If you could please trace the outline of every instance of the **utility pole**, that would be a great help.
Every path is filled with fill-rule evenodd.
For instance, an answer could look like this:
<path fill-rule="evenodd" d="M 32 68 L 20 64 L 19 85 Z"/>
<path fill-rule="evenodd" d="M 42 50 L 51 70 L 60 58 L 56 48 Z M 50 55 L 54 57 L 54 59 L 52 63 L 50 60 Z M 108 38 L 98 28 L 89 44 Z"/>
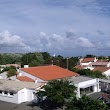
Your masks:
<path fill-rule="evenodd" d="M 67 58 L 67 70 L 68 68 L 68 56 Z"/>

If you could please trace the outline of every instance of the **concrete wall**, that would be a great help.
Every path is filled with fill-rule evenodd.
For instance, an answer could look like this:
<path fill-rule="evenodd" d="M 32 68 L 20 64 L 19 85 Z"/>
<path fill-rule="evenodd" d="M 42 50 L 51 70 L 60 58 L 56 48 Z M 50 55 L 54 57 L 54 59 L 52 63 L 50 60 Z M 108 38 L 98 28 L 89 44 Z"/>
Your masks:
<path fill-rule="evenodd" d="M 77 86 L 76 96 L 80 98 L 81 97 L 80 94 L 80 88 L 86 87 L 87 86 L 88 87 L 93 86 L 93 92 L 99 92 L 100 91 L 99 86 L 99 80 L 97 79 L 93 79 L 91 80 L 86 81 L 82 82 L 78 83 L 80 84 L 75 84 L 76 88 Z"/>
<path fill-rule="evenodd" d="M 32 93 L 36 91 L 35 90 L 27 89 L 25 88 L 23 89 L 12 95 L 10 95 L 8 91 L 7 95 L 3 93 L 5 92 L 2 92 L 2 95 L 0 92 L 0 100 L 13 103 L 17 103 L 17 104 L 28 101 L 32 101 L 34 98 L 34 94 Z"/>
<path fill-rule="evenodd" d="M 7 72 L 4 72 L 0 74 L 0 79 L 7 79 Z"/>
<path fill-rule="evenodd" d="M 87 66 L 92 62 L 88 62 L 86 63 L 80 63 L 80 65 Z"/>
<path fill-rule="evenodd" d="M 108 70 L 102 73 L 102 74 L 106 76 L 106 77 L 110 77 L 110 70 Z"/>
<path fill-rule="evenodd" d="M 0 93 L 0 100 L 13 103 L 18 103 L 18 94 L 16 93 L 12 95 L 9 94 L 9 91 L 7 95 L 6 94 L 5 95 L 3 91 L 1 95 Z"/>

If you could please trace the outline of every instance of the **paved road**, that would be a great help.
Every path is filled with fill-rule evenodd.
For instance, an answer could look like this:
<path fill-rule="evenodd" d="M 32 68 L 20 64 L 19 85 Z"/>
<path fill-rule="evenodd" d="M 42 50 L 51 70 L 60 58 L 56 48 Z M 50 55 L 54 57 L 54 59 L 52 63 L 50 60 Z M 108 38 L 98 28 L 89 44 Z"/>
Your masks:
<path fill-rule="evenodd" d="M 33 108 L 30 106 L 28 106 L 28 103 L 16 104 L 6 102 L 2 101 L 0 101 L 0 110 L 42 110 L 42 109 L 36 106 L 33 107 Z"/>

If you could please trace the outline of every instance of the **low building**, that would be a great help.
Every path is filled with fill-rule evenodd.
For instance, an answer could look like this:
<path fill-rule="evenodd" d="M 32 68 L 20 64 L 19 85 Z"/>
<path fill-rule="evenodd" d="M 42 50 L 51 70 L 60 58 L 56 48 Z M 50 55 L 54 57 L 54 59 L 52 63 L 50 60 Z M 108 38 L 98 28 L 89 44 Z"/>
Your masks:
<path fill-rule="evenodd" d="M 79 98 L 83 95 L 85 94 L 88 95 L 92 93 L 98 92 L 102 90 L 99 88 L 99 79 L 95 78 L 95 79 L 83 76 L 76 76 L 78 77 L 73 77 L 69 78 L 69 80 L 71 83 L 72 84 L 76 85 L 74 86 L 78 88 L 77 89 L 76 94 L 78 98 L 79 96 Z"/>
<path fill-rule="evenodd" d="M 108 78 L 110 77 L 110 67 L 97 67 L 92 70 L 94 71 L 99 71 Z"/>
<path fill-rule="evenodd" d="M 84 66 L 88 66 L 90 63 L 95 62 L 97 61 L 96 57 L 92 58 L 84 58 L 80 60 L 80 65 Z"/>
<path fill-rule="evenodd" d="M 35 95 L 34 94 L 36 91 L 37 90 L 41 88 L 44 84 L 45 83 L 36 83 L 38 84 L 31 82 L 24 82 L 20 81 L 4 80 L 0 80 L 0 100 L 13 103 L 17 103 L 17 104 L 28 101 L 31 101 L 35 99 Z"/>
<path fill-rule="evenodd" d="M 77 76 L 78 74 L 74 72 L 68 70 L 54 65 L 49 65 L 51 66 L 39 66 L 35 67 L 21 68 L 19 73 L 18 76 L 19 78 L 20 76 L 25 77 L 23 76 L 27 77 L 22 79 L 25 81 L 27 78 L 28 76 L 28 78 L 33 80 L 35 83 L 40 82 L 46 82 L 52 80 L 64 78 L 72 77 L 73 76 Z"/>
<path fill-rule="evenodd" d="M 110 62 L 93 62 L 89 64 L 89 66 L 94 67 L 110 67 Z"/>
<path fill-rule="evenodd" d="M 95 68 L 90 66 L 77 65 L 74 67 L 72 67 L 78 69 L 79 70 L 84 69 L 88 69 L 93 70 Z"/>

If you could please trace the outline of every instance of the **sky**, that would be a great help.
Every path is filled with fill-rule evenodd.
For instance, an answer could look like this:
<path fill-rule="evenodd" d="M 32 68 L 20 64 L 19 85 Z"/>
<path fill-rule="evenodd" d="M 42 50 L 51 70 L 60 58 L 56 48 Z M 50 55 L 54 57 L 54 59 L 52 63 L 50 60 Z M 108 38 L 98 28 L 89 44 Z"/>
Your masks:
<path fill-rule="evenodd" d="M 51 54 L 61 55 L 66 56 L 83 56 L 87 54 L 102 55 L 110 55 L 110 0 L 0 0 L 0 52 L 2 53 L 11 52 L 15 53 L 24 52 L 43 52 L 45 51 L 50 53 Z"/>

